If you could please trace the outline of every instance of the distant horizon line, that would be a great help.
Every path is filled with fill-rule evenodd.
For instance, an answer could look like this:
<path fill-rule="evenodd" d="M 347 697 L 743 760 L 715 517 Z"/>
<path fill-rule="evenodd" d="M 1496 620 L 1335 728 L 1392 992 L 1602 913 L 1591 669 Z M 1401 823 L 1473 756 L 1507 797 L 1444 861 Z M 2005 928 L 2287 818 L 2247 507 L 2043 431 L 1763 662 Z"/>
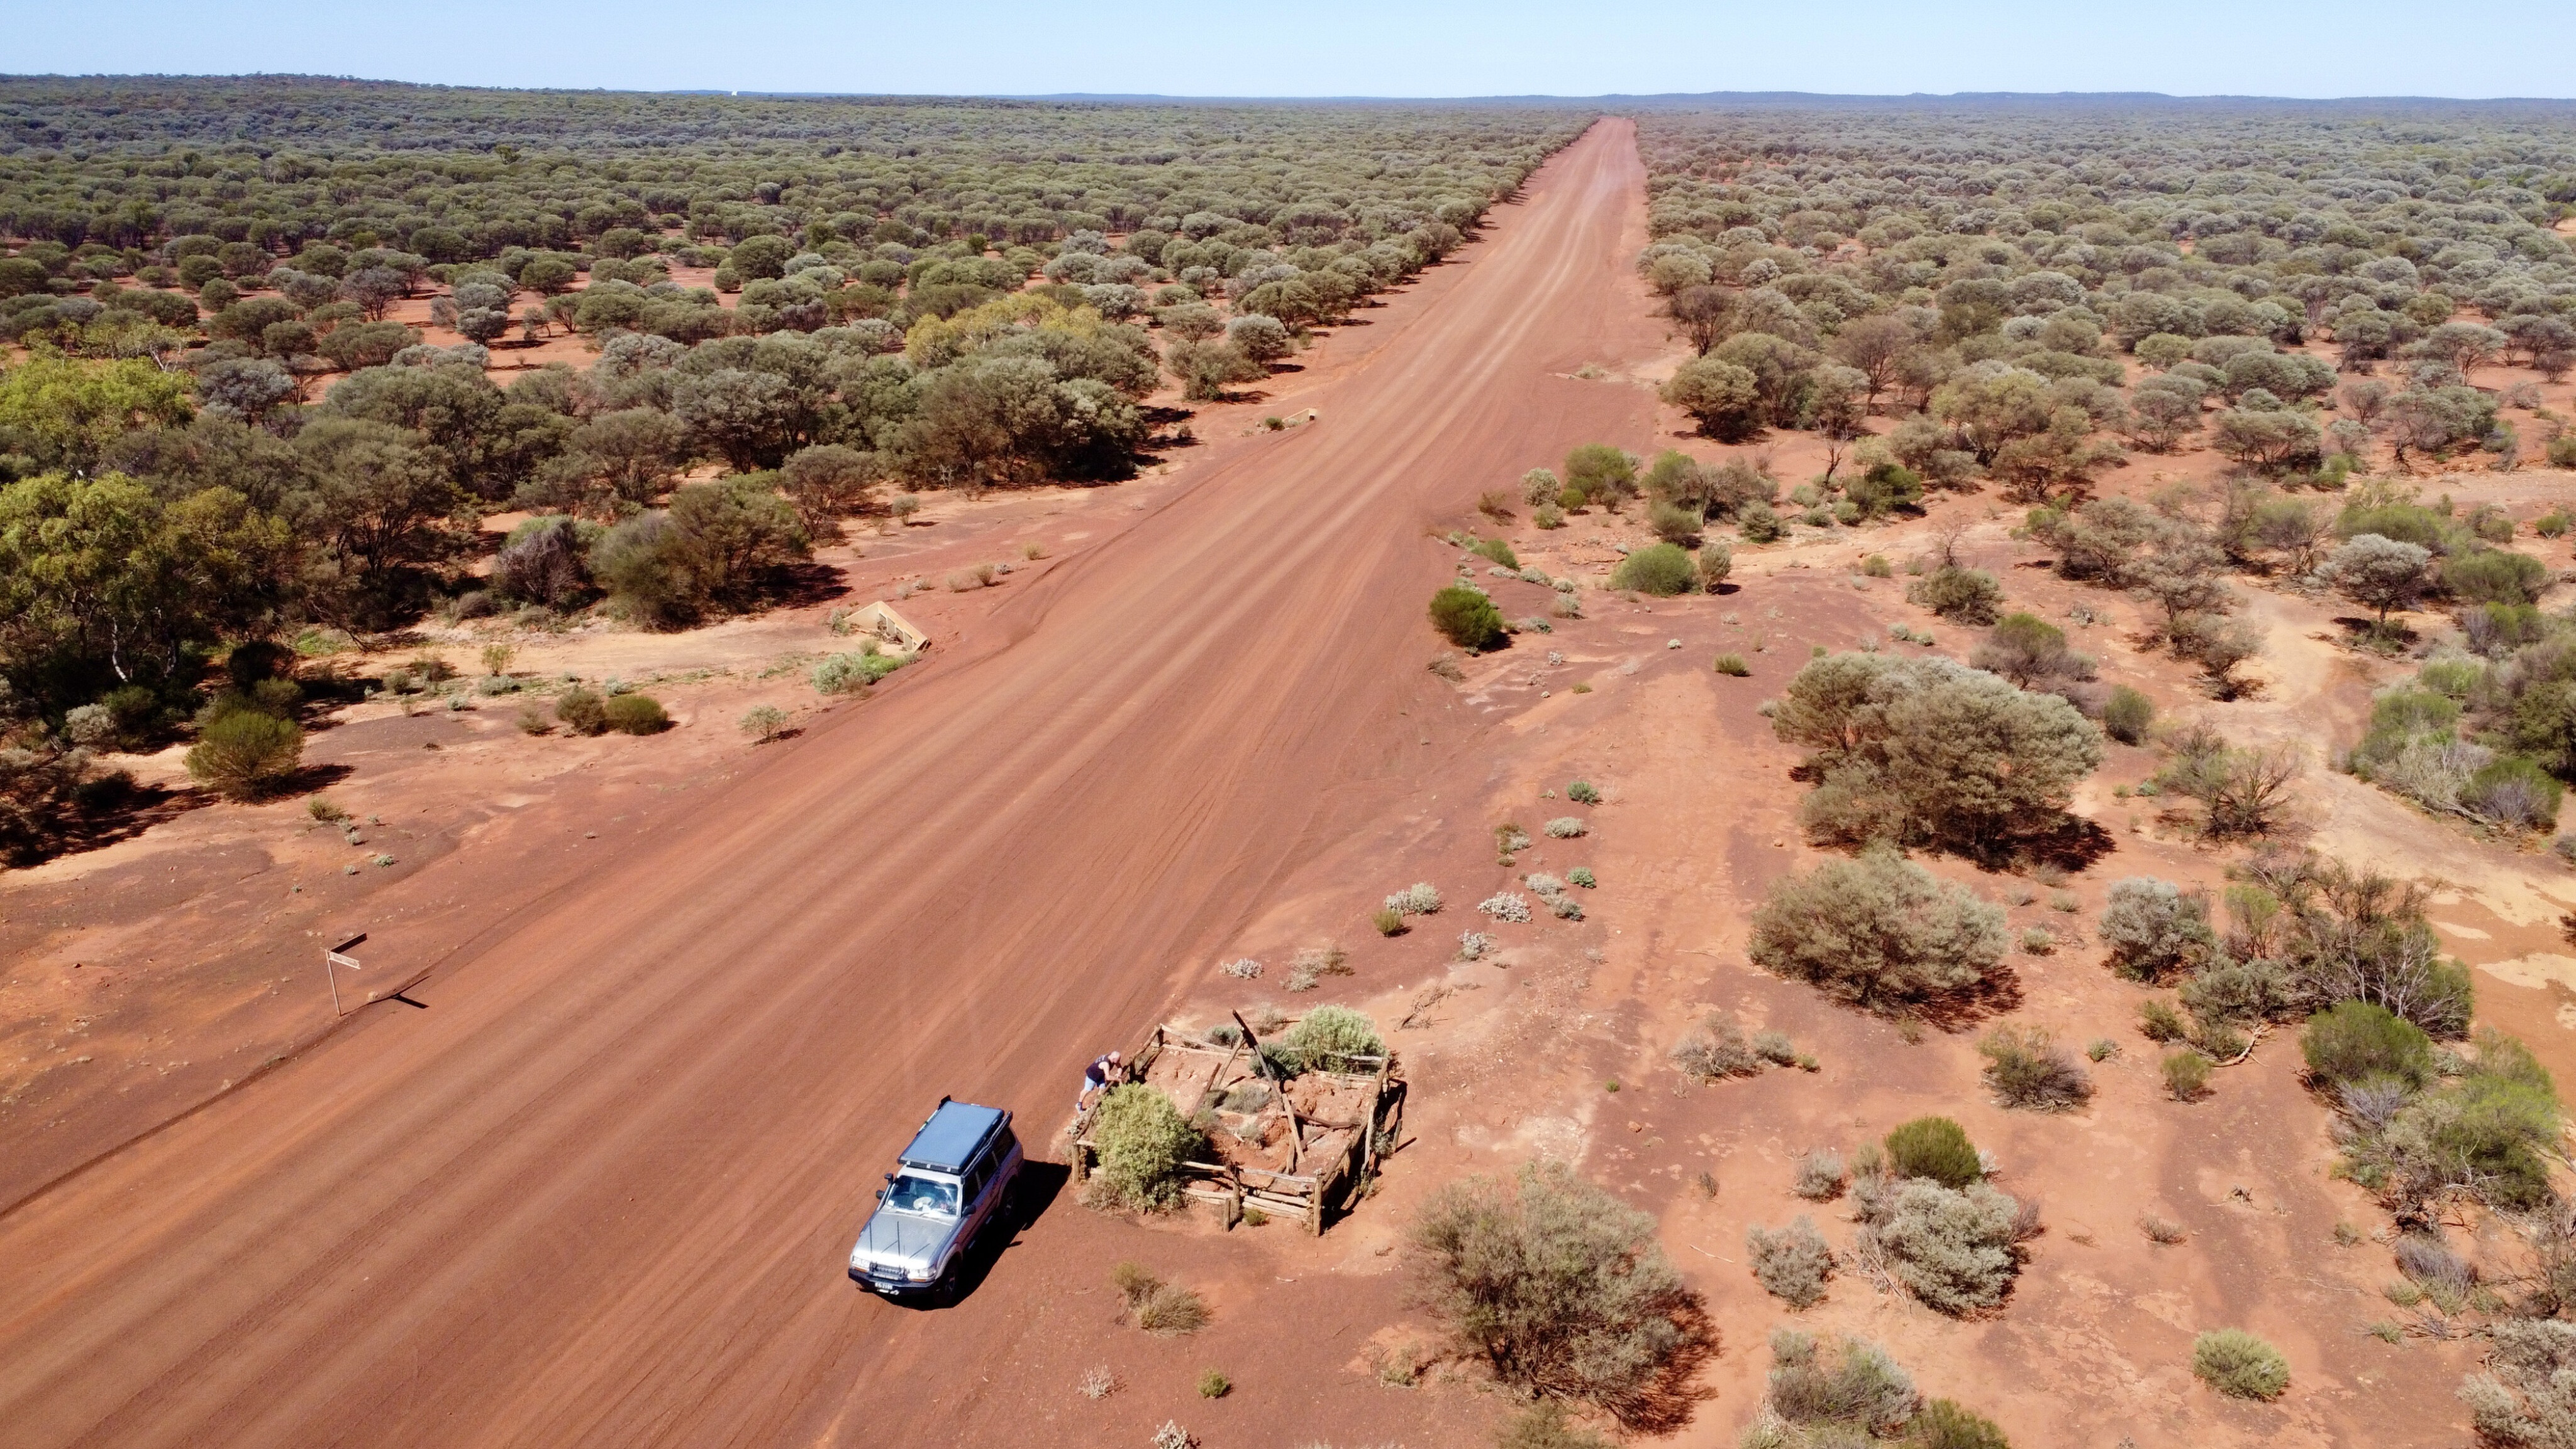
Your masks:
<path fill-rule="evenodd" d="M 665 87 L 471 84 L 297 72 L 27 72 L 0 72 L 0 82 L 297 81 L 453 91 L 701 96 L 762 100 L 930 101 L 991 101 L 1114 104 L 1373 104 L 1672 105 L 1698 103 L 2094 102 L 2188 105 L 2238 103 L 2308 106 L 2392 104 L 2495 105 L 2571 105 L 2576 96 L 2493 96 L 2391 95 L 2291 96 L 2248 93 L 2178 94 L 2158 91 L 1980 90 L 1893 93 L 1748 90 L 1612 92 L 1585 95 L 1530 93 L 1424 96 L 1353 94 L 1325 95 L 1236 95 L 1141 92 L 945 92 L 766 90 L 718 87 Z"/>

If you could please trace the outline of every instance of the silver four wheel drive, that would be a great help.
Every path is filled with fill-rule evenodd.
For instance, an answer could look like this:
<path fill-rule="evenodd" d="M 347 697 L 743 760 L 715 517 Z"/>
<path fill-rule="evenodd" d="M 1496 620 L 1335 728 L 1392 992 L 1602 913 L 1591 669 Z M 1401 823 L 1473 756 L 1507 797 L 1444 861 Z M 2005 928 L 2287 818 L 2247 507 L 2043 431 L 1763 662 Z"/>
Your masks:
<path fill-rule="evenodd" d="M 891 1295 L 939 1292 L 947 1283 L 980 1231 L 999 1216 L 1024 1158 L 1007 1111 L 943 1099 L 902 1154 L 851 1254 L 848 1275 L 864 1288 Z"/>

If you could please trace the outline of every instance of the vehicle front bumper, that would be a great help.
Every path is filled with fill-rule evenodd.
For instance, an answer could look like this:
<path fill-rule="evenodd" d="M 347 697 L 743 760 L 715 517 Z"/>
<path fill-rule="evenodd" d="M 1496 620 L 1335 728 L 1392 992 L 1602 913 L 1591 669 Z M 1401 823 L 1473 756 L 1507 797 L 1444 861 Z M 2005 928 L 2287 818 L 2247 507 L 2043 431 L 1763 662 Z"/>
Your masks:
<path fill-rule="evenodd" d="M 904 1268 L 882 1265 L 875 1265 L 865 1269 L 852 1265 L 848 1271 L 853 1282 L 866 1289 L 889 1296 L 930 1291 L 937 1285 L 937 1275 L 927 1278 L 912 1278 Z"/>

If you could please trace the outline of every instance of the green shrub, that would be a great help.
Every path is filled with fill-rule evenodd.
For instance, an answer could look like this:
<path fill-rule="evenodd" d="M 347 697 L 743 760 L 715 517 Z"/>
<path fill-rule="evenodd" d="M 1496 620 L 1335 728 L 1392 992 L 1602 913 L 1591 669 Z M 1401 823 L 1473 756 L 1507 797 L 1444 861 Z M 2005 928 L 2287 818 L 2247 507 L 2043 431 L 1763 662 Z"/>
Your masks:
<path fill-rule="evenodd" d="M 2547 567 L 2537 558 L 2509 550 L 2481 549 L 2447 558 L 2440 569 L 2444 586 L 2454 595 L 2470 603 L 2526 604 L 2545 585 L 2549 575 Z"/>
<path fill-rule="evenodd" d="M 1340 1072 L 1352 1069 L 1351 1057 L 1384 1055 L 1384 1043 L 1370 1018 L 1354 1009 L 1326 1004 L 1310 1011 L 1277 1042 L 1280 1047 L 1295 1058 L 1304 1070 Z"/>
<path fill-rule="evenodd" d="M 2152 1041 L 2163 1043 L 2181 1040 L 2188 1034 L 2187 1024 L 2170 1003 L 2161 998 L 2151 998 L 2140 1005 L 2141 1032 Z"/>
<path fill-rule="evenodd" d="M 1952 565 L 1941 568 L 1908 587 L 1907 598 L 1942 617 L 1973 625 L 1993 624 L 2002 595 L 1999 584 L 1991 573 Z"/>
<path fill-rule="evenodd" d="M 1685 507 L 1658 500 L 1651 504 L 1648 513 L 1648 528 L 1663 542 L 1681 547 L 1688 547 L 1700 537 L 1705 521 L 1704 515 L 1695 507 Z"/>
<path fill-rule="evenodd" d="M 241 709 L 222 715 L 203 726 L 199 740 L 186 755 L 186 766 L 191 776 L 217 793 L 233 799 L 254 799 L 281 787 L 300 767 L 304 732 L 295 722 L 255 710 Z"/>
<path fill-rule="evenodd" d="M 1676 543 L 1658 543 L 1629 553 L 1613 572 L 1609 585 L 1614 589 L 1630 589 L 1662 598 L 1690 592 L 1696 576 L 1696 568 L 1691 556 Z"/>
<path fill-rule="evenodd" d="M 1431 621 L 1439 632 L 1453 644 L 1463 649 L 1482 650 L 1497 646 L 1506 637 L 1502 613 L 1486 594 L 1464 585 L 1452 585 L 1434 594 L 1429 607 Z"/>
<path fill-rule="evenodd" d="M 909 656 L 863 650 L 859 652 L 830 655 L 814 667 L 810 678 L 818 692 L 829 694 L 857 692 L 910 663 Z"/>
<path fill-rule="evenodd" d="M 1458 1352 L 1483 1359 L 1502 1384 L 1538 1395 L 1589 1402 L 1630 1423 L 1651 1410 L 1668 1367 L 1695 1359 L 1709 1341 L 1697 1295 L 1685 1286 L 1656 1241 L 1656 1219 L 1577 1177 L 1561 1162 L 1525 1166 L 1513 1183 L 1474 1176 L 1436 1189 L 1410 1231 L 1411 1260 L 1423 1303 L 1452 1336 Z"/>
<path fill-rule="evenodd" d="M 1468 550 L 1506 568 L 1516 570 L 1522 566 L 1507 541 L 1500 539 L 1485 539 L 1472 544 Z"/>
<path fill-rule="evenodd" d="M 1522 1410 L 1503 1423 L 1496 1438 L 1497 1449 L 1615 1449 L 1610 1441 L 1568 1421 L 1565 1405 L 1543 1400 Z"/>
<path fill-rule="evenodd" d="M 1182 1168 L 1201 1148 L 1202 1139 L 1162 1093 L 1140 1083 L 1110 1087 L 1096 1106 L 1090 1130 L 1099 1158 L 1090 1189 L 1099 1205 L 1153 1211 L 1178 1206 L 1184 1184 Z"/>
<path fill-rule="evenodd" d="M 1963 1128 L 1951 1118 L 1928 1116 L 1906 1122 L 1889 1132 L 1883 1142 L 1889 1168 L 1898 1177 L 1927 1179 L 1956 1190 L 1982 1179 L 1984 1173 L 1979 1154 Z"/>
<path fill-rule="evenodd" d="M 1780 879 L 1753 914 L 1748 952 L 1755 963 L 1776 974 L 1810 982 L 1833 996 L 1870 1010 L 1897 1011 L 1930 998 L 1980 985 L 2005 954 L 2004 911 L 1889 851 L 1873 849 L 1855 860 L 1829 860 L 1811 874 Z"/>
<path fill-rule="evenodd" d="M 737 725 L 746 734 L 761 742 L 772 740 L 785 730 L 789 719 L 786 713 L 774 706 L 759 705 L 744 713 Z"/>
<path fill-rule="evenodd" d="M 2175 1100 L 2188 1102 L 2197 1099 L 2206 1091 L 2213 1065 L 2210 1059 L 2197 1050 L 2185 1049 L 2165 1056 L 2161 1064 L 2161 1073 L 2167 1089 Z"/>
<path fill-rule="evenodd" d="M 1761 544 L 1775 541 L 1784 535 L 1785 528 L 1776 510 L 1768 503 L 1757 499 L 1746 503 L 1738 510 L 1737 517 L 1739 535 L 1747 542 Z"/>
<path fill-rule="evenodd" d="M 1598 805 L 1602 798 L 1596 787 L 1583 780 L 1575 780 L 1566 787 L 1566 798 L 1575 803 L 1590 805 Z"/>
<path fill-rule="evenodd" d="M 1384 907 L 1372 914 L 1371 923 L 1381 936 L 1393 937 L 1404 933 L 1407 929 L 1404 912 L 1394 907 Z"/>
<path fill-rule="evenodd" d="M 2331 1087 L 2377 1079 L 2393 1081 L 2415 1091 L 2432 1082 L 2434 1073 L 2430 1038 L 2418 1027 L 2378 1004 L 2348 1000 L 2311 1016 L 2301 1040 L 2307 1068 L 2319 1083 Z"/>
<path fill-rule="evenodd" d="M 2010 1441 L 1995 1423 L 1947 1399 L 1931 1400 L 1907 1425 L 1900 1442 L 1905 1449 L 2010 1449 Z"/>
<path fill-rule="evenodd" d="M 1606 444 L 1586 444 L 1572 449 L 1567 456 L 1563 471 L 1568 488 L 1579 491 L 1586 499 L 1613 503 L 1636 496 L 1638 484 L 1634 460 L 1621 450 Z"/>
<path fill-rule="evenodd" d="M 1698 587 L 1705 592 L 1713 594 L 1718 592 L 1720 585 L 1730 576 L 1732 568 L 1732 553 L 1730 548 L 1722 541 L 1708 540 L 1700 547 L 1697 558 Z"/>
<path fill-rule="evenodd" d="M 2193 1344 L 2193 1373 L 2219 1391 L 2233 1397 L 2263 1400 L 2275 1399 L 2288 1387 L 2289 1371 L 2285 1357 L 2265 1341 L 2241 1329 L 2223 1329 L 2198 1335 Z"/>
<path fill-rule="evenodd" d="M 662 732 L 672 727 L 672 723 L 663 706 L 649 696 L 633 693 L 610 696 L 604 703 L 603 711 L 605 724 L 608 729 L 631 735 L 648 735 Z"/>
<path fill-rule="evenodd" d="M 2392 1201 L 2422 1203 L 2452 1192 L 2463 1192 L 2498 1208 L 2529 1208 L 2549 1200 L 2549 1160 L 2561 1129 L 2561 1113 L 2550 1077 L 2523 1044 L 2489 1030 L 2481 1031 L 2474 1060 L 2456 1080 L 2404 1103 L 2375 1137 L 2360 1143 L 2355 1156 Z"/>
<path fill-rule="evenodd" d="M 2478 815 L 2511 828 L 2538 831 L 2554 830 L 2562 801 L 2562 785 L 2532 759 L 2507 754 L 2478 769 L 2459 790 L 2460 805 Z"/>
<path fill-rule="evenodd" d="M 588 736 L 602 734 L 608 727 L 606 703 L 598 693 L 585 688 L 576 687 L 566 690 L 558 697 L 555 708 L 556 718 L 572 733 Z"/>
<path fill-rule="evenodd" d="M 1850 843 L 1880 840 L 1937 844 L 1990 858 L 2009 852 L 2016 837 L 2060 828 L 2075 788 L 2102 760 L 2101 734 L 2058 695 L 2022 690 L 1995 675 L 1940 657 L 1848 652 L 1813 659 L 1792 678 L 1771 717 L 1776 736 L 1813 751 L 1805 765 L 1821 776 L 1820 788 L 1801 805 L 1801 822 L 1813 837 Z"/>
<path fill-rule="evenodd" d="M 2144 741 L 2155 717 L 2154 705 L 2147 695 L 2129 686 L 2114 686 L 2103 708 L 2102 722 L 2105 733 L 2122 744 L 2137 745 Z"/>
<path fill-rule="evenodd" d="M 1215 1368 L 1208 1368 L 1198 1377 L 1197 1390 L 1201 1398 L 1216 1399 L 1226 1396 L 1233 1386 L 1229 1377 Z"/>
<path fill-rule="evenodd" d="M 1749 665 L 1741 654 L 1733 653 L 1725 653 L 1717 656 L 1714 665 L 1715 672 L 1732 677 L 1745 677 L 1749 675 Z"/>

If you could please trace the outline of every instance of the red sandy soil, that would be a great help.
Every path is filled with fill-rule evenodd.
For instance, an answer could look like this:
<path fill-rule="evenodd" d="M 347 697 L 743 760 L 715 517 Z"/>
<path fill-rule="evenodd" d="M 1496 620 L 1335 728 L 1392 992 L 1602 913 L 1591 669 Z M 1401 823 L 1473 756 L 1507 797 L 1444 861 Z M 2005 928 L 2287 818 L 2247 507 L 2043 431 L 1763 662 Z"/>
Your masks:
<path fill-rule="evenodd" d="M 854 1293 L 840 1265 L 887 1157 L 941 1092 L 1015 1107 L 1039 1134 L 1059 1119 L 1085 1048 L 1130 1034 L 1305 859 L 1407 790 L 1424 737 L 1459 739 L 1471 717 L 1421 665 L 1421 601 L 1450 565 L 1425 526 L 1494 475 L 1574 438 L 1642 432 L 1645 394 L 1565 380 L 1582 359 L 1653 340 L 1627 261 L 1642 243 L 1642 174 L 1625 124 L 1608 123 L 1552 164 L 1482 243 L 1372 315 L 1346 363 L 1287 377 L 1270 410 L 1321 409 L 1321 423 L 1280 434 L 1223 431 L 1130 529 L 1063 560 L 917 669 L 679 798 L 626 797 L 628 819 L 575 830 L 577 791 L 519 835 L 419 866 L 417 914 L 375 933 L 371 969 L 437 959 L 420 1011 L 380 1005 L 313 1049 L 8 1213 L 0 1239 L 0 1411 L 17 1443 L 878 1442 L 964 1435 L 978 1405 L 1025 1430 L 1005 1396 L 1044 1395 L 1049 1417 L 1099 1409 L 1074 1435 L 1132 1438 L 1180 1407 L 1170 1389 L 1210 1353 L 1265 1366 L 1264 1383 L 1206 1408 L 1207 1433 L 1430 1432 L 1439 1404 L 1395 1399 L 1336 1366 L 1386 1312 L 1338 1283 L 1282 1292 L 1293 1338 L 1226 1311 L 1260 1280 L 1219 1241 L 1169 1251 L 1175 1271 L 1206 1264 L 1222 1328 L 1187 1344 L 1120 1344 L 1135 1388 L 1093 1407 L 1058 1386 L 1112 1348 L 1101 1262 L 1139 1232 L 1058 1205 L 956 1313 L 913 1314 Z M 269 942 L 272 963 L 309 961 L 315 937 Z"/>

